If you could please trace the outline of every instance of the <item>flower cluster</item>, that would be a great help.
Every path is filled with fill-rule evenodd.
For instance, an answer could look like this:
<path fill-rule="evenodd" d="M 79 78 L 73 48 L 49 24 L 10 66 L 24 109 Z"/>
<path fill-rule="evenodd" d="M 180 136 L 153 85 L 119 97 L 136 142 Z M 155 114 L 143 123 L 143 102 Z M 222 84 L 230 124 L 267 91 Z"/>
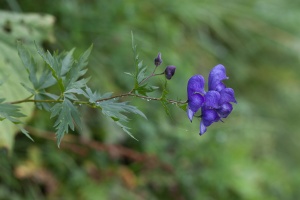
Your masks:
<path fill-rule="evenodd" d="M 226 75 L 226 70 L 223 65 L 219 64 L 212 69 L 209 75 L 208 80 L 208 93 L 204 89 L 205 81 L 202 75 L 195 75 L 190 78 L 188 82 L 187 89 L 188 103 L 187 112 L 188 118 L 192 121 L 193 117 L 197 111 L 201 108 L 201 115 L 200 132 L 200 136 L 206 132 L 208 126 L 215 122 L 222 121 L 222 118 L 226 118 L 231 112 L 233 108 L 231 102 L 237 103 L 234 94 L 234 90 L 231 88 L 227 88 L 222 81 L 229 78 Z"/>

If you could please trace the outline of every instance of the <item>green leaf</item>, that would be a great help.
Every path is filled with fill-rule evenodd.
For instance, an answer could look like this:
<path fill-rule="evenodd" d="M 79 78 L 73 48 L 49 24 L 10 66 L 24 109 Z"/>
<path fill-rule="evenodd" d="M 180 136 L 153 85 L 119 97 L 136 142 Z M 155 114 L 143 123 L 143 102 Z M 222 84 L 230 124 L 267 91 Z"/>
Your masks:
<path fill-rule="evenodd" d="M 37 85 L 38 82 L 36 76 L 36 63 L 34 61 L 33 57 L 29 54 L 28 50 L 24 48 L 23 44 L 19 41 L 17 43 L 18 54 L 22 61 L 29 75 L 29 79 L 32 83 L 33 85 Z"/>
<path fill-rule="evenodd" d="M 127 133 L 132 137 L 134 138 L 130 132 L 128 127 L 127 127 L 120 123 L 127 122 L 128 122 L 129 118 L 125 115 L 122 113 L 132 113 L 137 114 L 147 119 L 147 117 L 138 109 L 134 106 L 126 104 L 128 103 L 126 102 L 116 102 L 117 99 L 113 100 L 111 100 L 99 102 L 97 105 L 98 107 L 102 109 L 102 113 L 106 116 L 109 117 L 115 121 L 118 126 L 119 126 Z"/>
<path fill-rule="evenodd" d="M 133 136 L 129 130 L 130 130 L 130 128 L 126 126 L 125 126 L 119 122 L 117 120 L 116 123 L 119 127 L 121 127 L 123 131 L 127 133 L 129 136 L 138 141 L 138 139 Z"/>
<path fill-rule="evenodd" d="M 152 86 L 148 86 L 147 82 L 146 84 L 144 84 L 135 89 L 134 91 L 138 93 L 139 94 L 143 95 L 144 96 L 149 96 L 146 94 L 154 91 L 158 89 L 160 87 Z"/>
<path fill-rule="evenodd" d="M 178 105 L 179 108 L 186 112 L 187 108 L 187 104 L 182 104 Z"/>
<path fill-rule="evenodd" d="M 20 112 L 20 106 L 10 104 L 6 103 L 2 103 L 4 102 L 4 99 L 0 99 L 0 121 L 7 119 L 13 123 L 18 124 L 22 122 L 18 119 L 17 118 L 21 117 L 25 117 L 25 115 Z"/>
<path fill-rule="evenodd" d="M 85 69 L 88 63 L 88 58 L 90 54 L 93 47 L 93 45 L 91 45 L 80 57 L 78 62 L 74 62 L 73 66 L 72 66 L 67 74 L 65 79 L 64 84 L 66 88 L 66 91 L 73 89 L 80 89 L 86 87 L 86 84 L 89 80 L 89 78 L 83 79 L 85 78 L 81 78 L 87 71 L 87 69 Z"/>
<path fill-rule="evenodd" d="M 38 81 L 36 75 L 37 74 L 36 67 L 37 69 L 36 63 L 34 59 L 27 49 L 26 49 L 20 41 L 17 46 L 19 55 L 23 63 L 23 64 L 29 75 L 29 79 L 33 85 L 34 89 L 32 89 L 24 84 L 22 84 L 29 92 L 33 94 L 37 94 L 40 89 L 43 93 L 45 91 L 42 89 L 45 89 L 55 84 L 56 82 L 52 75 L 50 71 L 46 69 L 42 71 L 42 75 Z"/>
<path fill-rule="evenodd" d="M 41 48 L 36 45 L 37 52 L 39 53 L 39 54 L 47 64 L 47 65 L 52 73 L 52 75 L 58 83 L 59 87 L 62 93 L 63 91 L 64 93 L 65 89 L 64 84 L 63 85 L 63 80 L 61 75 L 62 71 L 62 68 L 58 60 L 59 56 L 55 55 L 53 57 L 49 51 L 48 51 L 45 53 Z"/>
<path fill-rule="evenodd" d="M 81 124 L 80 115 L 77 109 L 72 103 L 73 102 L 69 101 L 66 97 L 62 103 L 57 103 L 50 109 L 51 113 L 51 118 L 58 116 L 54 125 L 56 129 L 57 143 L 59 148 L 62 139 L 65 134 L 68 133 L 69 129 L 74 130 L 75 128 L 75 124 L 80 128 L 81 128 Z"/>
<path fill-rule="evenodd" d="M 167 115 L 167 116 L 171 117 L 170 111 L 167 105 L 168 105 L 169 102 L 167 100 L 167 96 L 168 92 L 167 87 L 167 81 L 165 78 L 165 81 L 163 89 L 161 98 L 161 102 L 165 112 Z"/>
<path fill-rule="evenodd" d="M 32 42 L 34 40 L 38 46 L 43 41 L 54 41 L 53 32 L 52 30 L 54 22 L 54 17 L 46 14 L 25 14 L 13 12 L 0 11 L 0 26 L 4 27 L 5 25 L 9 26 L 10 32 L 9 32 L 4 29 L 0 29 L 0 79 L 3 84 L 0 87 L 0 98 L 4 98 L 9 102 L 24 99 L 31 95 L 30 93 L 21 86 L 20 81 L 25 85 L 31 87 L 31 82 L 28 78 L 27 70 L 23 65 L 23 60 L 19 58 L 17 49 L 16 48 L 17 41 L 20 40 L 27 46 L 28 52 L 32 52 L 35 48 Z M 5 147 L 10 150 L 13 147 L 15 135 L 23 125 L 19 124 L 19 128 L 8 120 L 4 120 L 0 122 L 0 148 Z M 28 117 L 24 117 L 24 122 L 30 117 L 34 107 L 34 104 L 29 103 L 27 104 L 20 104 L 19 109 Z M 35 63 L 40 63 L 41 59 L 37 60 L 34 56 Z M 31 62 L 29 57 L 28 62 Z M 34 81 L 34 78 L 30 79 Z"/>
<path fill-rule="evenodd" d="M 75 49 L 74 47 L 71 51 L 69 51 L 62 61 L 61 75 L 60 73 L 61 77 L 62 76 L 66 74 L 68 72 L 72 66 L 74 61 L 73 56 L 72 56 Z"/>
<path fill-rule="evenodd" d="M 87 87 L 85 90 L 85 95 L 89 100 L 90 103 L 94 103 L 96 108 L 100 108 L 102 112 L 102 114 L 110 118 L 119 126 L 129 135 L 133 138 L 136 139 L 130 132 L 129 130 L 130 128 L 121 124 L 129 121 L 129 118 L 123 113 L 132 113 L 137 114 L 147 119 L 143 112 L 142 112 L 134 106 L 126 104 L 128 103 L 126 102 L 117 102 L 118 99 L 116 98 L 111 99 L 98 102 L 96 101 L 99 100 L 109 98 L 111 97 L 112 93 L 106 93 L 102 95 L 96 92 L 92 92 L 90 88 Z"/>
<path fill-rule="evenodd" d="M 10 121 L 12 123 L 17 125 L 17 126 L 21 131 L 23 133 L 30 139 L 33 141 L 33 140 L 30 136 L 28 132 L 20 125 L 18 125 L 22 123 L 18 118 L 27 116 L 23 114 L 20 111 L 20 106 L 15 105 L 6 103 L 2 103 L 4 102 L 4 99 L 0 99 L 0 121 L 2 121 L 6 119 Z"/>
<path fill-rule="evenodd" d="M 50 98 L 51 99 L 55 99 L 55 100 L 59 98 L 59 96 L 43 91 L 44 92 L 41 92 L 37 93 L 34 97 L 35 100 L 45 100 Z M 49 103 L 44 103 L 46 102 L 40 103 L 42 102 L 37 102 L 36 105 L 39 108 L 37 109 L 43 110 L 50 111 L 52 105 Z"/>

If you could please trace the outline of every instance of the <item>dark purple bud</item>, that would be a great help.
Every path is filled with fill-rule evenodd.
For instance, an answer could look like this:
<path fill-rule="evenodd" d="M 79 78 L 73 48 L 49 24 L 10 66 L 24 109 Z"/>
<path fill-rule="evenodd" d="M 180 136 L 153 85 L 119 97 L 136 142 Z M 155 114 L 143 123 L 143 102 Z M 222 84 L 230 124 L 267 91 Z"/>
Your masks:
<path fill-rule="evenodd" d="M 156 67 L 162 64 L 163 61 L 161 57 L 161 53 L 158 53 L 158 56 L 154 59 L 154 63 L 156 66 Z"/>
<path fill-rule="evenodd" d="M 176 67 L 174 66 L 167 66 L 164 72 L 165 76 L 169 81 L 175 73 Z"/>

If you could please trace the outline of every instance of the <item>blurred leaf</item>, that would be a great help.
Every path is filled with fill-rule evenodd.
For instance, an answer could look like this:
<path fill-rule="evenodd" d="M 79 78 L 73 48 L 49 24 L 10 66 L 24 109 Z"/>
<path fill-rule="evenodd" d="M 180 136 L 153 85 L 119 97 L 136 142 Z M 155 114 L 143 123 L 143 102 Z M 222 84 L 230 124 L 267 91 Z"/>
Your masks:
<path fill-rule="evenodd" d="M 53 41 L 52 28 L 55 19 L 49 15 L 29 14 L 22 14 L 0 11 L 0 26 L 5 28 L 0 28 L 0 52 L 1 50 L 0 59 L 0 79 L 3 83 L 0 87 L 0 97 L 4 98 L 8 101 L 14 101 L 26 98 L 30 95 L 21 85 L 20 81 L 26 85 L 30 85 L 26 71 L 22 64 L 20 59 L 18 56 L 16 48 L 16 41 L 20 40 L 25 43 L 32 43 L 34 39 L 38 44 L 46 40 Z M 4 146 L 11 150 L 12 147 L 15 133 L 20 129 L 7 120 L 0 122 L 0 147 Z M 29 117 L 33 109 L 33 104 L 21 104 L 19 110 Z M 27 70 L 33 70 L 30 58 L 26 61 L 28 65 Z M 34 77 L 30 75 L 30 79 L 35 81 Z M 33 45 L 29 50 L 33 51 Z"/>
<path fill-rule="evenodd" d="M 22 122 L 17 118 L 24 117 L 26 116 L 20 112 L 20 106 L 4 103 L 4 99 L 0 99 L 0 121 L 4 121 L 2 120 L 7 119 L 13 123 L 18 124 Z"/>

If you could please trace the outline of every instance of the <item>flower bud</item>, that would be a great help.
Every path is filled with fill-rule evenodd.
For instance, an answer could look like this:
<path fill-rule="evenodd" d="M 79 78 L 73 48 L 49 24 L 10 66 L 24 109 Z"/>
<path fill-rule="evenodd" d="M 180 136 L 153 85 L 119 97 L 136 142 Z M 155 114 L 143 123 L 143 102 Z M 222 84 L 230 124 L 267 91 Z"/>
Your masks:
<path fill-rule="evenodd" d="M 154 59 L 154 63 L 156 66 L 156 67 L 162 64 L 163 61 L 161 57 L 161 53 L 158 53 L 158 56 Z"/>
<path fill-rule="evenodd" d="M 165 76 L 169 81 L 175 73 L 176 67 L 174 66 L 167 66 L 164 72 Z"/>

